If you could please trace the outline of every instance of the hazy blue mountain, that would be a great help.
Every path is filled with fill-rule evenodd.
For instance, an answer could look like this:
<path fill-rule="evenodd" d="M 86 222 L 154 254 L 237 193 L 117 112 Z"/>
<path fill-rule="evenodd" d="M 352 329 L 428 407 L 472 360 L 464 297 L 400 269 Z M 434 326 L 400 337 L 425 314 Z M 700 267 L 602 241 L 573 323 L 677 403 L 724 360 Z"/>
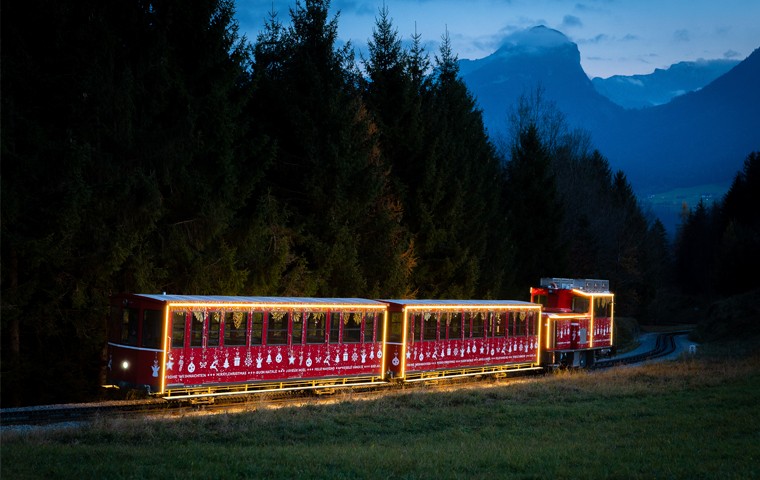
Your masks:
<path fill-rule="evenodd" d="M 535 27 L 508 37 L 502 47 L 490 56 L 477 60 L 464 60 L 459 63 L 462 77 L 479 102 L 489 132 L 496 138 L 506 131 L 508 111 L 522 93 L 529 93 L 538 85 L 543 87 L 545 99 L 554 101 L 567 118 L 570 127 L 580 127 L 590 132 L 593 144 L 608 158 L 613 169 L 623 169 L 638 193 L 643 194 L 709 183 L 730 182 L 751 151 L 760 150 L 760 76 L 760 51 L 756 51 L 746 59 L 702 89 L 676 97 L 667 104 L 639 110 L 627 110 L 600 94 L 582 69 L 578 47 L 560 32 L 544 27 Z"/>
<path fill-rule="evenodd" d="M 508 112 L 522 93 L 531 93 L 540 84 L 546 98 L 553 100 L 570 121 L 585 125 L 601 123 L 620 115 L 623 109 L 596 91 L 591 81 L 581 67 L 579 49 L 561 32 L 542 26 L 512 34 L 495 53 L 480 60 L 460 60 L 460 72 L 469 89 L 473 92 L 483 110 L 484 120 L 492 136 L 498 137 L 506 131 Z"/>
<path fill-rule="evenodd" d="M 672 188 L 729 181 L 742 167 L 744 160 L 749 153 L 760 149 L 760 87 L 760 48 L 727 73 L 700 90 L 677 97 L 667 104 L 640 110 L 629 110 L 615 122 L 593 131 L 594 142 L 612 163 L 625 170 L 641 191 L 660 191 Z"/>
<path fill-rule="evenodd" d="M 607 78 L 596 77 L 591 80 L 597 91 L 617 104 L 627 108 L 645 108 L 665 104 L 677 96 L 700 89 L 727 72 L 738 64 L 739 60 L 721 59 L 715 60 L 702 60 L 677 63 L 666 69 L 656 69 L 652 74 L 627 76 L 617 75 Z"/>

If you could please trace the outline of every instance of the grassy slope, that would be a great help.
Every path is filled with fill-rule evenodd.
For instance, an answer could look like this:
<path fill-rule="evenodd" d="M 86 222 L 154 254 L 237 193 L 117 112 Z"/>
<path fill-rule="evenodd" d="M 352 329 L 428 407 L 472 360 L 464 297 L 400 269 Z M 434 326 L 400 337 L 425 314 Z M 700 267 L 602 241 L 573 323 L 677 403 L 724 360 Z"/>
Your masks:
<path fill-rule="evenodd" d="M 449 392 L 399 391 L 372 401 L 350 401 L 350 395 L 336 403 L 299 408 L 261 409 L 255 412 L 157 421 L 105 421 L 83 429 L 2 434 L 2 478 L 537 478 L 756 478 L 760 476 L 760 355 L 742 359 L 706 354 L 700 359 L 594 373 L 564 373 L 537 379 L 489 383 Z"/>

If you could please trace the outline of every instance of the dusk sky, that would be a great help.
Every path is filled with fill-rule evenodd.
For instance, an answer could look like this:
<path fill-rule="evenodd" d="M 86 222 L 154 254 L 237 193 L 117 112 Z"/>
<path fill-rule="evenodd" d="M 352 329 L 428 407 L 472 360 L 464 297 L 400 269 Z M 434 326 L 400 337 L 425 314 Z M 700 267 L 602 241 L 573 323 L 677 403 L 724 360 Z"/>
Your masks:
<path fill-rule="evenodd" d="M 442 35 L 448 29 L 454 51 L 460 59 L 478 59 L 493 53 L 506 35 L 541 24 L 559 30 L 579 46 L 582 65 L 589 77 L 651 73 L 655 68 L 665 68 L 679 61 L 728 58 L 742 60 L 760 45 L 760 0 L 442 0 L 384 0 L 394 24 L 404 41 L 408 41 L 416 26 L 430 55 L 436 53 Z M 341 41 L 350 41 L 357 53 L 366 55 L 367 40 L 371 37 L 378 11 L 383 5 L 383 0 L 333 0 L 330 7 L 333 15 L 339 11 L 339 36 Z M 295 0 L 236 0 L 237 16 L 242 33 L 253 42 L 273 7 L 282 23 L 290 24 L 289 9 L 295 5 Z"/>

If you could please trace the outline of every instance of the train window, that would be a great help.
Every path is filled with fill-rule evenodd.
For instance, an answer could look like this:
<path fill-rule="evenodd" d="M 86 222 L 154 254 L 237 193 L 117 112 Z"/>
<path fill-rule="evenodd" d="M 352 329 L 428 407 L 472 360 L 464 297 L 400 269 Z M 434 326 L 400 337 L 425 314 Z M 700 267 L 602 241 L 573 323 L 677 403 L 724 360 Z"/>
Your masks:
<path fill-rule="evenodd" d="M 475 312 L 472 316 L 472 338 L 482 338 L 484 335 L 485 314 L 482 312 Z"/>
<path fill-rule="evenodd" d="M 303 344 L 303 321 L 304 313 L 299 311 L 292 313 L 292 324 L 291 345 L 299 345 Z"/>
<path fill-rule="evenodd" d="M 411 314 L 410 319 L 410 330 L 412 342 L 422 340 L 422 334 L 424 325 L 423 321 L 424 321 L 423 317 L 421 313 L 417 313 L 415 314 Z"/>
<path fill-rule="evenodd" d="M 403 333 L 403 316 L 401 312 L 391 312 L 390 315 L 389 329 L 387 341 L 390 342 L 401 342 Z"/>
<path fill-rule="evenodd" d="M 319 312 L 309 312 L 306 317 L 307 325 L 306 324 L 307 332 L 307 343 L 313 344 L 318 343 L 325 343 L 326 324 L 326 318 L 325 313 Z"/>
<path fill-rule="evenodd" d="M 449 321 L 449 334 L 448 338 L 452 340 L 455 339 L 462 339 L 462 313 L 451 313 Z"/>
<path fill-rule="evenodd" d="M 527 314 L 527 326 L 528 330 L 527 335 L 535 335 L 538 330 L 538 317 L 535 312 L 532 311 Z"/>
<path fill-rule="evenodd" d="M 267 345 L 287 345 L 288 325 L 288 316 L 287 312 L 277 311 L 271 311 L 268 316 L 267 339 Z"/>
<path fill-rule="evenodd" d="M 577 296 L 573 296 L 572 303 L 572 309 L 574 313 L 588 313 L 590 308 L 589 301 L 588 297 Z"/>
<path fill-rule="evenodd" d="M 441 313 L 439 319 L 439 340 L 446 340 L 447 338 L 448 324 L 450 320 L 450 313 Z"/>
<path fill-rule="evenodd" d="M 137 345 L 138 311 L 132 308 L 124 308 L 122 312 L 121 333 L 121 342 L 126 345 Z"/>
<path fill-rule="evenodd" d="M 192 314 L 191 324 L 190 341 L 190 347 L 201 347 L 203 338 L 203 329 L 204 319 L 205 315 L 203 311 L 193 311 Z"/>
<path fill-rule="evenodd" d="M 373 312 L 367 312 L 364 319 L 363 340 L 366 343 L 374 343 L 375 318 L 376 314 Z"/>
<path fill-rule="evenodd" d="M 213 311 L 208 313 L 208 336 L 207 347 L 218 347 L 220 344 L 220 340 L 221 320 L 222 316 L 221 312 L 217 311 Z"/>
<path fill-rule="evenodd" d="M 526 334 L 526 312 L 522 311 L 523 312 L 515 312 L 515 336 L 522 336 Z"/>
<path fill-rule="evenodd" d="M 260 311 L 254 311 L 251 315 L 251 345 L 262 345 L 263 323 L 264 313 Z"/>
<path fill-rule="evenodd" d="M 121 307 L 112 306 L 110 310 L 109 331 L 109 341 L 117 343 L 121 343 Z"/>
<path fill-rule="evenodd" d="M 142 341 L 140 346 L 148 348 L 160 348 L 161 333 L 162 325 L 162 312 L 158 310 L 144 310 L 143 313 Z"/>
<path fill-rule="evenodd" d="M 423 340 L 430 341 L 436 340 L 437 336 L 438 319 L 436 314 L 428 312 L 424 314 L 424 323 Z"/>
<path fill-rule="evenodd" d="M 540 304 L 544 307 L 548 306 L 547 305 L 547 297 L 548 296 L 539 294 L 534 296 L 531 301 L 534 303 L 536 303 Z"/>
<path fill-rule="evenodd" d="M 505 336 L 506 330 L 506 320 L 507 312 L 494 312 L 492 317 L 493 337 L 501 337 Z"/>
<path fill-rule="evenodd" d="M 246 339 L 248 316 L 248 312 L 238 311 L 224 313 L 224 346 L 246 346 Z"/>
<path fill-rule="evenodd" d="M 340 312 L 332 312 L 330 318 L 330 326 L 329 343 L 339 343 L 340 321 Z"/>
<path fill-rule="evenodd" d="M 172 348 L 184 348 L 185 332 L 186 311 L 174 311 L 172 314 Z"/>
<path fill-rule="evenodd" d="M 594 311 L 595 317 L 610 317 L 612 309 L 612 299 L 608 297 L 598 297 L 594 299 Z"/>
<path fill-rule="evenodd" d="M 357 312 L 344 312 L 343 317 L 343 334 L 342 343 L 356 343 L 360 342 L 361 336 L 361 313 Z"/>

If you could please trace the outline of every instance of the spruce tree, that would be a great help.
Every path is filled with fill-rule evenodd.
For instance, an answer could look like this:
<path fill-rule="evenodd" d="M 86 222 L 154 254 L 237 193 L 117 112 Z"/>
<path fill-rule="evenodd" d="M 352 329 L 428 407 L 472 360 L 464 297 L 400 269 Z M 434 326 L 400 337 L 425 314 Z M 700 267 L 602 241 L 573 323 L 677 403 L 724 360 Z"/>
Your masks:
<path fill-rule="evenodd" d="M 497 217 L 499 164 L 484 128 L 480 111 L 476 108 L 474 100 L 459 76 L 457 60 L 452 51 L 449 36 L 445 34 L 437 57 L 434 76 L 424 100 L 423 107 L 427 128 L 424 141 L 425 153 L 421 165 L 423 171 L 417 186 L 409 189 L 414 192 L 416 244 L 419 261 L 415 274 L 415 282 L 421 296 L 436 298 L 445 296 L 466 298 L 495 294 L 501 289 L 501 277 L 490 270 L 487 278 L 483 276 L 487 253 L 498 249 L 491 248 L 492 234 L 500 229 Z"/>
<path fill-rule="evenodd" d="M 516 284 L 521 288 L 526 288 L 551 272 L 565 271 L 566 252 L 565 247 L 559 235 L 563 214 L 563 208 L 557 194 L 556 181 L 550 166 L 550 158 L 546 149 L 542 142 L 536 125 L 530 122 L 520 133 L 511 151 L 511 156 L 506 166 L 507 183 L 503 190 L 508 211 L 510 235 L 515 246 L 515 270 Z"/>
<path fill-rule="evenodd" d="M 199 293 L 241 288 L 246 272 L 236 263 L 234 238 L 224 235 L 244 202 L 257 175 L 241 175 L 247 135 L 238 115 L 245 102 L 246 50 L 237 35 L 231 2 L 209 0 L 189 6 L 170 1 L 149 4 L 33 1 L 14 4 L 3 12 L 3 265 L 9 257 L 14 268 L 3 271 L 3 330 L 15 339 L 11 349 L 3 348 L 3 365 L 14 364 L 19 369 L 4 373 L 2 392 L 19 391 L 16 385 L 5 389 L 5 381 L 35 380 L 20 391 L 39 402 L 73 400 L 97 391 L 100 356 L 105 341 L 104 319 L 110 293 L 123 290 L 156 292 L 163 289 Z M 14 359 L 6 364 L 5 352 L 14 352 Z"/>

